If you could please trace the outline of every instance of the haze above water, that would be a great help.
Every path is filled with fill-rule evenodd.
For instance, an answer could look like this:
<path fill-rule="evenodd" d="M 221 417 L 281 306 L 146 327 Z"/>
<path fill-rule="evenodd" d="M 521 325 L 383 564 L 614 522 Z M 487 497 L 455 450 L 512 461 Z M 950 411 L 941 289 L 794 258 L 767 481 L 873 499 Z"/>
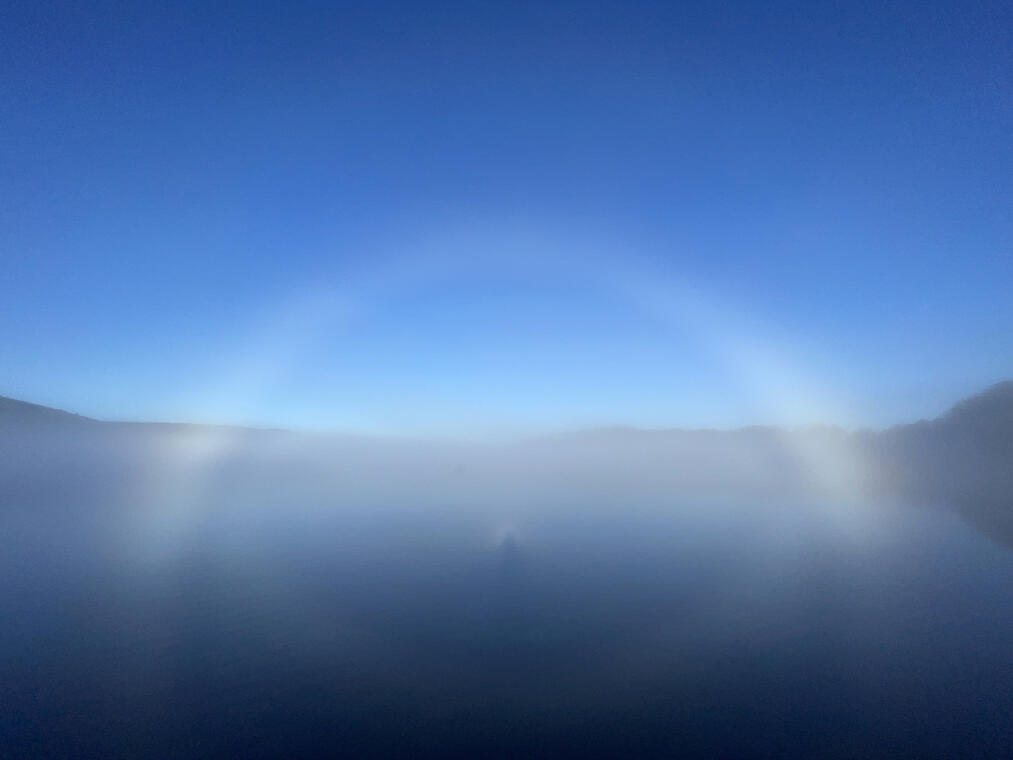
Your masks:
<path fill-rule="evenodd" d="M 997 527 L 1010 436 L 975 421 L 1006 419 L 1010 386 L 999 386 L 938 420 L 876 434 L 762 429 L 686 432 L 602 431 L 511 443 L 472 445 L 380 441 L 218 428 L 99 423 L 5 401 L 0 558 L 2 578 L 0 728 L 8 756 L 127 757 L 427 756 L 1002 757 L 1013 739 L 1013 557 Z"/>

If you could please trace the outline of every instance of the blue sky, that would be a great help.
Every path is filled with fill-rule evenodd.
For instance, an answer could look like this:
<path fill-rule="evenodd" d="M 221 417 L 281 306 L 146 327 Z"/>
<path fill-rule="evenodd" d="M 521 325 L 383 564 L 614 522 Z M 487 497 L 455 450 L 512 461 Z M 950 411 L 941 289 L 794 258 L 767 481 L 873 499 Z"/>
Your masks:
<path fill-rule="evenodd" d="M 393 432 L 560 428 L 596 424 L 717 425 L 818 420 L 875 426 L 935 414 L 957 398 L 1013 374 L 1013 7 L 1006 3 L 266 3 L 72 4 L 37 2 L 7 5 L 0 49 L 0 257 L 0 393 L 106 417 L 204 420 Z"/>

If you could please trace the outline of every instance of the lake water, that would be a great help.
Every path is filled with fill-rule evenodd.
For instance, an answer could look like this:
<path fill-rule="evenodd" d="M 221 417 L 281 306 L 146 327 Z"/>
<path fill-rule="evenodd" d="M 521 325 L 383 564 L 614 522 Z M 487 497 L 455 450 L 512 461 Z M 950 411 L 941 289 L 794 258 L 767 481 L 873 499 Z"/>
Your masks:
<path fill-rule="evenodd" d="M 925 508 L 765 502 L 674 504 L 664 510 L 615 505 L 584 511 L 575 503 L 513 519 L 463 507 L 347 511 L 336 506 L 246 505 L 218 501 L 189 505 L 185 516 L 162 513 L 150 506 L 55 514 L 22 505 L 2 517 L 0 757 L 304 757 L 312 755 L 434 757 L 1009 757 L 1013 746 L 1013 553 L 981 536 L 950 512 Z"/>

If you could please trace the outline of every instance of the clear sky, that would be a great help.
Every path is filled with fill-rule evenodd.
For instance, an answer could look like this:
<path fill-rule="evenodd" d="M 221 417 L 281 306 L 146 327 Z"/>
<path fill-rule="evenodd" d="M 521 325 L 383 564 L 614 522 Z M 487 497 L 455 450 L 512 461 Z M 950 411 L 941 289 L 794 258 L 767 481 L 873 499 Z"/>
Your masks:
<path fill-rule="evenodd" d="M 817 421 L 878 425 L 934 415 L 954 400 L 1013 373 L 1013 4 L 1002 2 L 402 3 L 52 3 L 5 3 L 0 48 L 0 393 L 105 417 L 198 420 L 397 432 L 499 428 L 545 429 L 599 424 L 700 425 Z"/>

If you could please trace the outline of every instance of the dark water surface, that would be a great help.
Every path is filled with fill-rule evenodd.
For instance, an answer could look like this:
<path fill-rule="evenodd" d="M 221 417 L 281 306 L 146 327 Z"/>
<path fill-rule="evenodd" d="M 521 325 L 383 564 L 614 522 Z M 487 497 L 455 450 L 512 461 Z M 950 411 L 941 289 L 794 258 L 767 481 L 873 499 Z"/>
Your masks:
<path fill-rule="evenodd" d="M 350 514 L 334 508 L 246 507 L 216 502 L 185 512 L 62 516 L 16 509 L 3 518 L 0 725 L 4 756 L 115 757 L 494 756 L 921 757 L 1008 757 L 1013 739 L 1013 555 L 945 511 L 912 508 L 834 507 L 802 504 L 690 505 L 659 511 L 563 509 L 517 523 L 469 515 L 465 509 Z"/>

